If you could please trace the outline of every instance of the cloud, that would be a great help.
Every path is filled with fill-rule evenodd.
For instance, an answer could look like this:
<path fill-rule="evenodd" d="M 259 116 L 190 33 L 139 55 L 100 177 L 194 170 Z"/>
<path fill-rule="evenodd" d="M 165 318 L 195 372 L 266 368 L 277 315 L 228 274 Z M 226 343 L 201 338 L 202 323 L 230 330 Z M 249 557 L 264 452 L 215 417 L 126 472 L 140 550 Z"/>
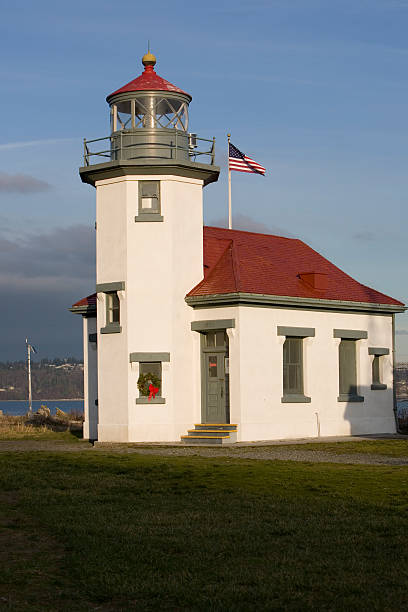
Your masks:
<path fill-rule="evenodd" d="M 31 193 L 39 193 L 47 191 L 51 189 L 51 185 L 49 183 L 26 174 L 8 174 L 4 172 L 0 172 L 0 192 L 28 194 Z"/>
<path fill-rule="evenodd" d="M 45 145 L 49 145 L 58 144 L 62 142 L 71 142 L 78 141 L 78 138 L 62 138 L 58 139 L 49 139 L 29 141 L 25 141 L 6 143 L 0 144 L 0 150 L 4 150 L 36 146 Z"/>
<path fill-rule="evenodd" d="M 71 304 L 95 291 L 95 229 L 81 224 L 64 228 L 58 228 L 42 233 L 21 235 L 17 238 L 3 229 L 0 233 L 0 290 L 2 297 L 0 301 L 0 318 L 2 322 L 2 342 L 0 346 L 0 360 L 22 358 L 24 339 L 28 335 L 39 348 L 41 357 L 73 354 L 80 357 L 82 352 L 81 337 L 81 319 L 68 311 Z"/>
<path fill-rule="evenodd" d="M 38 234 L 27 234 L 16 238 L 0 233 L 0 290 L 12 287 L 16 290 L 32 290 L 33 292 L 52 289 L 57 291 L 71 287 L 76 291 L 88 284 L 91 291 L 94 287 L 95 267 L 95 232 L 93 228 L 83 225 L 74 225 L 66 228 L 57 228 L 49 232 Z"/>
<path fill-rule="evenodd" d="M 402 329 L 397 329 L 395 333 L 397 334 L 395 335 L 407 335 L 408 337 L 408 330 Z"/>
<path fill-rule="evenodd" d="M 295 237 L 293 234 L 277 226 L 267 224 L 258 221 L 244 214 L 240 213 L 233 215 L 232 229 L 261 233 L 283 236 L 292 238 Z M 218 227 L 228 227 L 228 221 L 226 217 L 222 217 L 211 221 L 207 225 Z"/>

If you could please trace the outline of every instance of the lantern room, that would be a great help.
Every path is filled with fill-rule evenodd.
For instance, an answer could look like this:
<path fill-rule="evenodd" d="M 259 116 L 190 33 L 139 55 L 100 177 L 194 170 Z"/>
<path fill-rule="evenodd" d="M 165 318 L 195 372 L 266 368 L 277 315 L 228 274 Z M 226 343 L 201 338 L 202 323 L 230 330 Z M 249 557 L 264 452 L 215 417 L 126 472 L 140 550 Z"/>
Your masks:
<path fill-rule="evenodd" d="M 192 98 L 185 92 L 157 75 L 154 69 L 156 62 L 155 56 L 150 51 L 141 58 L 145 69 L 141 75 L 107 97 L 107 101 L 110 106 L 110 118 L 112 145 L 112 159 L 120 159 L 162 158 L 188 159 L 191 149 L 194 145 L 192 136 L 188 134 L 188 106 Z"/>

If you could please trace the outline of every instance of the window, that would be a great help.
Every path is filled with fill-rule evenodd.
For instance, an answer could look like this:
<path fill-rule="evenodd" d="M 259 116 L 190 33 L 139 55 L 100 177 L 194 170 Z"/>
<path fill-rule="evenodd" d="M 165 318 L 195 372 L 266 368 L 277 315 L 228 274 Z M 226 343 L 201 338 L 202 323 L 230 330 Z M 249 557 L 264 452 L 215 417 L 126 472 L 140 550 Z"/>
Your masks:
<path fill-rule="evenodd" d="M 96 290 L 98 294 L 102 292 L 105 306 L 105 327 L 100 328 L 100 332 L 103 334 L 120 333 L 122 329 L 120 325 L 120 306 L 119 291 L 124 291 L 125 287 L 125 281 L 120 281 L 118 282 L 100 283 L 96 285 Z"/>
<path fill-rule="evenodd" d="M 138 215 L 135 219 L 135 221 L 163 221 L 163 217 L 161 216 L 160 187 L 160 181 L 150 180 L 152 181 L 139 181 L 139 196 Z"/>
<path fill-rule="evenodd" d="M 106 293 L 106 324 L 108 325 L 115 324 L 119 325 L 120 321 L 120 304 L 118 294 L 117 292 Z"/>
<path fill-rule="evenodd" d="M 304 365 L 303 360 L 304 344 L 303 339 L 315 336 L 315 328 L 310 328 L 296 327 L 278 326 L 277 329 L 278 336 L 285 336 L 285 340 L 283 344 L 283 395 L 281 399 L 282 403 L 307 403 L 311 402 L 311 398 L 304 395 Z"/>
<path fill-rule="evenodd" d="M 143 387 L 139 384 L 139 397 L 144 397 L 154 399 L 153 396 L 160 398 L 161 396 L 162 367 L 162 362 L 139 362 L 139 382 L 144 382 Z M 156 390 L 153 394 L 148 390 L 151 383 Z"/>
<path fill-rule="evenodd" d="M 357 354 L 356 349 L 357 345 L 355 339 L 342 338 L 339 347 L 339 394 L 338 401 L 351 402 L 365 401 L 363 397 L 358 395 L 357 382 Z"/>
<path fill-rule="evenodd" d="M 162 395 L 162 380 L 163 362 L 170 362 L 170 353 L 166 352 L 146 353 L 148 352 L 135 352 L 129 354 L 129 359 L 130 363 L 139 363 L 139 377 L 137 382 L 138 394 L 136 398 L 136 404 L 165 404 L 166 400 Z M 151 384 L 153 389 L 149 388 Z"/>
<path fill-rule="evenodd" d="M 383 390 L 387 389 L 387 385 L 382 382 L 382 376 L 383 356 L 389 354 L 389 349 L 385 348 L 375 348 L 371 347 L 368 349 L 369 355 L 373 355 L 372 368 L 372 379 L 371 390 Z"/>

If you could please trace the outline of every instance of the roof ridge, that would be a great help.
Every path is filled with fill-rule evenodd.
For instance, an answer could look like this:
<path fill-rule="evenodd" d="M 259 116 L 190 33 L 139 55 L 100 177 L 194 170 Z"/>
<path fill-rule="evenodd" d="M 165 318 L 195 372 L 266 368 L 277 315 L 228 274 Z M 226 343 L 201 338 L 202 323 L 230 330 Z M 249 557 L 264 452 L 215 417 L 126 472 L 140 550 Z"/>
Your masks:
<path fill-rule="evenodd" d="M 248 230 L 244 230 L 232 229 L 214 226 L 206 226 L 206 225 L 202 227 L 205 229 L 210 229 L 221 230 L 227 232 L 234 232 L 244 234 L 249 234 L 259 236 L 272 237 L 276 238 L 280 238 L 284 240 L 304 242 L 298 238 L 292 238 L 276 234 L 272 234 L 257 232 L 250 231 Z M 213 237 L 217 239 L 217 237 Z"/>
<path fill-rule="evenodd" d="M 234 240 L 228 239 L 228 243 L 225 248 L 221 253 L 218 259 L 209 271 L 207 275 L 196 285 L 189 291 L 187 295 L 200 288 L 203 284 L 208 282 L 212 278 L 218 267 L 220 263 L 223 259 L 225 255 L 231 248 L 233 241 Z M 234 282 L 236 283 L 235 273 L 233 268 Z"/>

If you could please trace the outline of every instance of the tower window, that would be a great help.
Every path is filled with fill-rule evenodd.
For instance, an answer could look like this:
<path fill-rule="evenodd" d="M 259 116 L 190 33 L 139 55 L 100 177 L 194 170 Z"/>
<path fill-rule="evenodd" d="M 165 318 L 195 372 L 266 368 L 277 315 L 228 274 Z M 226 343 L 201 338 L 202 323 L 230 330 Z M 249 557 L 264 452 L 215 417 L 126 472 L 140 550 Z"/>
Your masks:
<path fill-rule="evenodd" d="M 120 322 L 120 304 L 118 294 L 117 292 L 106 293 L 106 325 L 119 324 Z"/>

